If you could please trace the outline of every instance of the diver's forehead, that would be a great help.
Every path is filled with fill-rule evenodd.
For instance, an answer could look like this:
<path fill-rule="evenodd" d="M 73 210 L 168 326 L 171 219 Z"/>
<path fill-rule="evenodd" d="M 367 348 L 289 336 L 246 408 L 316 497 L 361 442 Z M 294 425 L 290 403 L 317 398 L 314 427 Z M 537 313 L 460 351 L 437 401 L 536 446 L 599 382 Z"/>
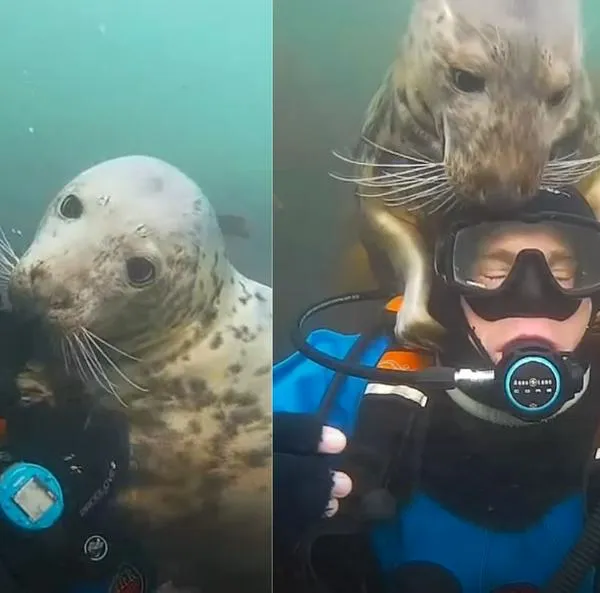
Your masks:
<path fill-rule="evenodd" d="M 489 254 L 500 251 L 515 253 L 528 249 L 538 249 L 543 252 L 560 251 L 571 252 L 567 239 L 558 232 L 550 228 L 542 229 L 524 228 L 514 228 L 492 236 L 483 241 L 482 250 L 484 253 Z"/>

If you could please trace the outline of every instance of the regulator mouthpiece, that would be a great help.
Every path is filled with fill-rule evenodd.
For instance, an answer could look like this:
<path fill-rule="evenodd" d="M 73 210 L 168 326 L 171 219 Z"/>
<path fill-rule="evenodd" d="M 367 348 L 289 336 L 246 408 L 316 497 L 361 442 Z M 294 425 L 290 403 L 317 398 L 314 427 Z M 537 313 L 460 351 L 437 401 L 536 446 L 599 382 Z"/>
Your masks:
<path fill-rule="evenodd" d="M 498 389 L 504 400 L 504 408 L 510 413 L 525 421 L 533 421 L 545 419 L 553 415 L 582 388 L 585 372 L 582 366 L 574 360 L 570 354 L 558 352 L 543 342 L 528 341 L 516 343 L 506 352 L 497 369 L 496 378 Z"/>

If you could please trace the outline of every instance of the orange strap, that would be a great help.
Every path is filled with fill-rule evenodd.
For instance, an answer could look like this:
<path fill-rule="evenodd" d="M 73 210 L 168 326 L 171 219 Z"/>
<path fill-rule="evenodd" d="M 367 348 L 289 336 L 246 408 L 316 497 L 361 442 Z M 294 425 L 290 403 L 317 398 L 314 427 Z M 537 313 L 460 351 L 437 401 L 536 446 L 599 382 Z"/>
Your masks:
<path fill-rule="evenodd" d="M 385 369 L 403 371 L 419 371 L 428 367 L 431 363 L 425 356 L 420 353 L 407 350 L 401 351 L 397 351 L 386 351 L 380 359 L 377 365 L 377 369 Z"/>
<path fill-rule="evenodd" d="M 409 350 L 389 350 L 384 353 L 377 364 L 377 368 L 402 371 L 419 371 L 424 369 L 432 364 L 432 360 L 425 354 Z M 403 298 L 400 294 L 389 301 L 385 307 L 386 311 L 393 313 L 397 313 L 401 307 L 403 302 Z"/>
<path fill-rule="evenodd" d="M 389 301 L 387 303 L 385 307 L 386 310 L 393 313 L 398 313 L 403 303 L 403 297 L 404 296 L 400 295 L 393 298 Z"/>

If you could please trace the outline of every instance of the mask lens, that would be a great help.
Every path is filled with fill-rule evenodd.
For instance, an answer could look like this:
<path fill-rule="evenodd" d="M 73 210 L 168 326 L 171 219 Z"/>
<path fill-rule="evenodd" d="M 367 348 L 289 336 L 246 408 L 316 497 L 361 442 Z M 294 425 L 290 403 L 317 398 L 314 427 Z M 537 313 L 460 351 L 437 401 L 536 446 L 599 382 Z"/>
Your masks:
<path fill-rule="evenodd" d="M 452 276 L 455 283 L 473 292 L 487 293 L 502 289 L 521 253 L 534 251 L 544 256 L 535 258 L 536 262 L 545 262 L 546 269 L 563 293 L 581 296 L 594 293 L 600 288 L 600 268 L 594 260 L 600 257 L 600 235 L 595 228 L 561 221 L 544 221 L 540 222 L 488 222 L 461 229 L 456 235 L 452 255 Z"/>

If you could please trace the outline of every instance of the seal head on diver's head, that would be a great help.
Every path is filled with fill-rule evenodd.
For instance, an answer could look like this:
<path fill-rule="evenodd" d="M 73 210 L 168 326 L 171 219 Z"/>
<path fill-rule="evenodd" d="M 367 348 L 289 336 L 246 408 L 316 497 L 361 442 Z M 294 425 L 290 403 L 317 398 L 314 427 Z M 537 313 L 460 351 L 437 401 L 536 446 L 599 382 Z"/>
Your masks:
<path fill-rule="evenodd" d="M 452 225 L 444 239 L 439 241 L 436 253 L 437 286 L 432 293 L 431 309 L 448 330 L 447 344 L 440 357 L 442 364 L 454 367 L 485 368 L 502 366 L 507 351 L 520 344 L 535 342 L 587 368 L 591 360 L 591 332 L 589 328 L 600 307 L 600 267 L 597 260 L 600 249 L 600 225 L 583 197 L 574 189 L 557 191 L 541 190 L 534 200 L 509 216 L 469 217 Z M 493 408 L 495 399 L 489 391 L 495 387 L 470 389 L 468 395 L 479 403 Z"/>
<path fill-rule="evenodd" d="M 408 125 L 409 114 L 414 120 L 415 133 L 403 134 L 415 144 L 419 153 L 443 163 L 446 182 L 465 200 L 482 203 L 491 208 L 500 208 L 532 198 L 541 185 L 562 185 L 575 182 L 593 169 L 593 165 L 570 167 L 561 158 L 575 159 L 597 155 L 599 150 L 597 121 L 593 114 L 589 85 L 583 68 L 580 11 L 579 2 L 560 0 L 549 9 L 547 1 L 513 2 L 466 0 L 419 0 L 414 8 L 400 59 L 388 79 L 390 107 L 404 102 L 406 109 L 388 115 L 396 123 L 389 128 L 400 130 Z M 383 131 L 378 131 L 370 139 L 394 151 L 410 154 L 410 147 L 397 138 L 385 138 Z M 374 109 L 382 109 L 383 100 Z"/>
<path fill-rule="evenodd" d="M 131 354 L 154 340 L 156 335 L 167 336 L 181 326 L 205 315 L 209 325 L 215 300 L 219 298 L 230 276 L 229 263 L 224 254 L 224 242 L 212 207 L 195 183 L 176 168 L 161 160 L 145 156 L 127 156 L 103 162 L 83 172 L 60 191 L 49 206 L 32 243 L 17 265 L 10 282 L 10 295 L 15 308 L 39 310 L 51 324 L 64 333 L 75 334 L 84 328 L 110 342 L 118 342 Z"/>

